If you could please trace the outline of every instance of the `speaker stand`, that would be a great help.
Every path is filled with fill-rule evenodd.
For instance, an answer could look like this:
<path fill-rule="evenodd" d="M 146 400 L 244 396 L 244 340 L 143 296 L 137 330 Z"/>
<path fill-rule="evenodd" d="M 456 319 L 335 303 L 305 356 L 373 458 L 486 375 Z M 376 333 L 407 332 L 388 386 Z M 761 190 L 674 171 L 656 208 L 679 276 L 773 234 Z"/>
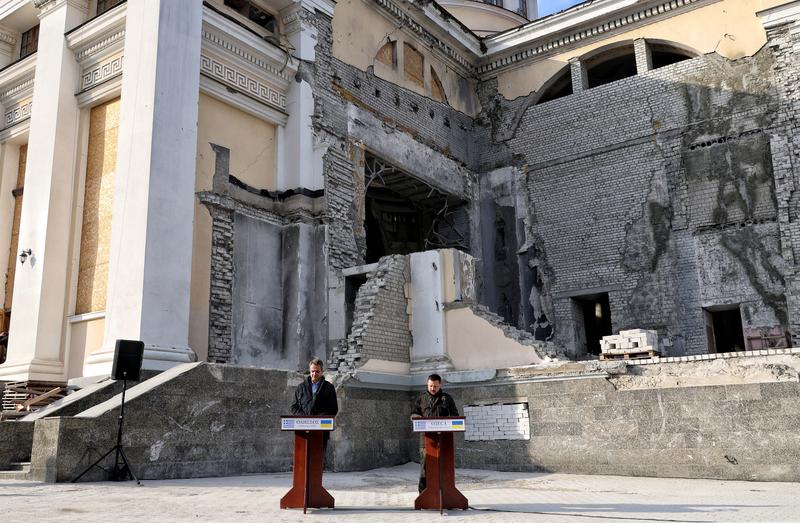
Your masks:
<path fill-rule="evenodd" d="M 125 481 L 131 479 L 135 480 L 138 485 L 142 485 L 132 471 L 128 460 L 121 443 L 122 440 L 124 417 L 125 395 L 127 387 L 127 381 L 126 377 L 127 373 L 123 373 L 123 386 L 121 407 L 118 419 L 118 428 L 116 444 L 98 459 L 72 480 L 73 484 L 77 481 L 90 470 L 95 467 L 108 472 L 112 481 Z M 114 451 L 115 457 L 113 466 L 110 470 L 103 468 L 99 464 Z"/>

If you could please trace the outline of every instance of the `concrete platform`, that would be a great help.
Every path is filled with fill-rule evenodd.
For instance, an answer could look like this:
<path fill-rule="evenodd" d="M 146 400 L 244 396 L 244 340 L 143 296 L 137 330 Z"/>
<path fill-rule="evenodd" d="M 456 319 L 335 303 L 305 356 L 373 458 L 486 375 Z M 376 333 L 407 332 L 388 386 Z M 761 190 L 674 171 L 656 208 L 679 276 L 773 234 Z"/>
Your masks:
<path fill-rule="evenodd" d="M 279 510 L 279 499 L 288 490 L 291 480 L 289 473 L 183 480 L 146 481 L 138 488 L 134 482 L 112 483 L 51 484 L 0 479 L 0 492 L 4 513 L 14 515 L 14 520 L 107 521 L 111 518 L 117 523 L 140 521 L 389 521 L 418 521 L 424 518 L 440 520 L 438 513 L 421 514 L 411 509 L 416 494 L 417 464 L 361 472 L 325 473 L 324 484 L 336 499 L 337 508 L 333 510 L 311 510 L 305 517 L 300 510 Z M 689 479 L 672 479 L 554 474 L 507 473 L 465 469 L 457 471 L 457 484 L 470 501 L 471 510 L 446 513 L 446 520 L 575 522 L 596 521 L 700 522 L 717 521 L 796 521 L 800 510 L 800 483 L 767 483 Z"/>

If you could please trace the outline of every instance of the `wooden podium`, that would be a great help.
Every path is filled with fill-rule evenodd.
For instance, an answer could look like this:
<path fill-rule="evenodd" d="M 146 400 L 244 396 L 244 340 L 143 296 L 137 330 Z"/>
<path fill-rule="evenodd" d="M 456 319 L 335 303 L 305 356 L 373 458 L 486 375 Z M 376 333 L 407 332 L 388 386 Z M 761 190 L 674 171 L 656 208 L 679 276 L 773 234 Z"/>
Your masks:
<path fill-rule="evenodd" d="M 324 433 L 333 430 L 334 416 L 281 416 L 281 431 L 294 431 L 294 448 L 293 487 L 280 499 L 280 508 L 302 508 L 305 514 L 308 508 L 334 508 L 334 499 L 322 485 L 322 478 L 324 461 L 323 440 Z"/>
<path fill-rule="evenodd" d="M 444 509 L 468 509 L 468 500 L 455 486 L 455 473 L 453 432 L 463 432 L 465 428 L 465 417 L 421 417 L 412 419 L 413 432 L 424 432 L 426 487 L 415 500 L 415 510 L 426 509 L 437 509 L 442 513 Z"/>

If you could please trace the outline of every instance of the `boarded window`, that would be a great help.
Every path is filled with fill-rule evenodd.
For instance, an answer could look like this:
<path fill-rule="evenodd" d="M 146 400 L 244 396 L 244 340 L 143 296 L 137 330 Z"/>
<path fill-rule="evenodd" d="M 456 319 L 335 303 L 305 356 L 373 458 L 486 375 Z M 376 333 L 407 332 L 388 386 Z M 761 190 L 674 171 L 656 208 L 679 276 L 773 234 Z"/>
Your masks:
<path fill-rule="evenodd" d="M 92 109 L 90 117 L 88 151 L 80 250 L 78 282 L 75 314 L 80 314 L 105 310 L 114 190 L 114 174 L 117 152 L 117 137 L 119 121 L 119 98 Z"/>
<path fill-rule="evenodd" d="M 447 101 L 443 87 L 439 78 L 434 69 L 431 66 L 430 70 L 431 76 L 431 97 L 436 100 L 442 102 L 446 103 Z"/>
<path fill-rule="evenodd" d="M 396 50 L 396 42 L 386 42 L 379 50 L 376 56 L 376 61 L 394 69 L 397 65 Z"/>
<path fill-rule="evenodd" d="M 423 55 L 407 43 L 404 43 L 404 74 L 406 79 L 424 89 L 424 70 L 423 66 L 424 60 Z"/>
<path fill-rule="evenodd" d="M 20 147 L 17 179 L 15 187 L 12 192 L 14 199 L 14 212 L 12 226 L 5 291 L 3 322 L 2 328 L 0 332 L 8 332 L 13 296 L 13 290 L 18 251 L 18 244 L 23 192 L 27 154 L 27 144 Z"/>

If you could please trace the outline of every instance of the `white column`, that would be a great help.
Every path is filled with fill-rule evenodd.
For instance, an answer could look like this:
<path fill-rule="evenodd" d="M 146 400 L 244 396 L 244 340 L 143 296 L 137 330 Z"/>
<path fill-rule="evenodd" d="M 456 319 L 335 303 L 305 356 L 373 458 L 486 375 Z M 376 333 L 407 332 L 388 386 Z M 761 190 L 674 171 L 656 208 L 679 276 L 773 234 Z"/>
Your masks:
<path fill-rule="evenodd" d="M 0 380 L 64 380 L 65 372 L 62 351 L 62 338 L 65 313 L 68 259 L 76 166 L 79 111 L 74 93 L 78 84 L 79 70 L 72 51 L 66 47 L 64 34 L 84 21 L 88 11 L 88 0 L 33 0 L 39 10 L 40 25 L 33 94 L 34 111 L 31 116 L 24 196 L 20 219 L 19 249 L 32 249 L 32 255 L 23 266 L 16 260 L 14 300 L 7 361 L 0 369 Z"/>
<path fill-rule="evenodd" d="M 284 150 L 279 168 L 277 185 L 279 190 L 302 188 L 313 190 L 323 189 L 322 158 L 325 148 L 324 144 L 316 143 L 312 127 L 312 118 L 314 111 L 314 101 L 311 85 L 303 79 L 290 85 L 287 97 L 287 110 L 289 117 L 283 135 Z M 294 49 L 293 54 L 302 60 L 311 62 L 315 60 L 315 48 L 317 41 L 317 32 L 315 27 L 305 19 L 307 12 L 321 11 L 329 16 L 333 15 L 333 3 L 326 0 L 300 0 L 280 12 L 284 24 L 286 36 Z"/>
<path fill-rule="evenodd" d="M 16 187 L 19 168 L 19 145 L 6 142 L 0 146 L 0 272 L 0 308 L 4 302 L 6 288 L 5 279 L 8 269 L 8 254 L 10 246 L 15 204 L 15 199 L 12 192 Z"/>
<path fill-rule="evenodd" d="M 443 282 L 443 266 L 442 251 L 425 251 L 410 254 L 412 325 L 413 346 L 411 353 L 411 373 L 419 372 L 444 371 L 454 368 L 447 354 L 445 314 L 444 308 L 445 298 Z"/>
<path fill-rule="evenodd" d="M 109 268 L 109 283 L 103 348 L 89 357 L 84 368 L 85 376 L 110 373 L 115 339 L 138 339 L 146 343 L 143 368 L 160 370 L 197 358 L 188 346 L 193 218 L 202 14 L 202 3 L 196 0 L 137 0 L 128 3 L 117 159 L 116 183 Z"/>

